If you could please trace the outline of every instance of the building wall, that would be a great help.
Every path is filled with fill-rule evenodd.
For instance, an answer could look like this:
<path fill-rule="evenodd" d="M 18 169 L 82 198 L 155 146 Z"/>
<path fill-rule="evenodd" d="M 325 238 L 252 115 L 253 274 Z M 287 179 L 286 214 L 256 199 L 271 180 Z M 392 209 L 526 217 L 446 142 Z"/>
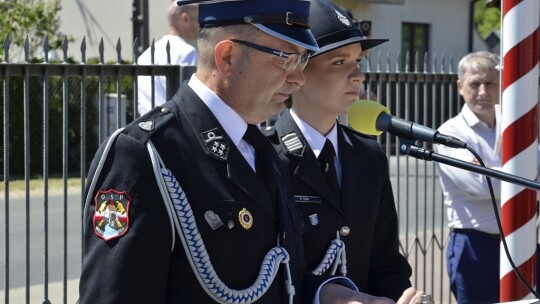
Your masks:
<path fill-rule="evenodd" d="M 394 4 L 367 2 L 361 2 L 354 0 L 335 0 L 339 5 L 352 9 L 356 19 L 372 20 L 372 37 L 390 38 L 390 41 L 380 46 L 375 50 L 384 53 L 396 54 L 400 50 L 401 40 L 401 22 L 413 22 L 430 24 L 430 53 L 462 55 L 468 52 L 469 12 L 470 0 L 403 0 L 404 4 Z M 115 61 L 117 57 L 116 52 L 116 44 L 120 36 L 122 47 L 122 59 L 131 60 L 133 56 L 132 17 L 132 0 L 63 0 L 62 4 L 61 19 L 61 32 L 75 38 L 75 43 L 70 44 L 69 55 L 77 60 L 80 59 L 80 45 L 82 38 L 86 36 L 87 50 L 87 58 L 98 57 L 99 44 L 102 37 L 105 45 L 105 61 Z M 165 14 L 170 0 L 151 0 L 149 9 L 150 39 L 158 40 L 167 30 L 167 24 Z M 485 45 L 478 35 L 474 35 L 473 50 L 487 49 Z"/>
<path fill-rule="evenodd" d="M 103 39 L 105 54 L 105 61 L 117 61 L 116 48 L 119 37 L 120 39 L 122 48 L 121 57 L 126 60 L 132 60 L 133 56 L 133 39 L 132 35 L 133 29 L 131 20 L 133 0 L 62 0 L 61 25 L 60 31 L 65 34 L 75 38 L 75 42 L 71 43 L 67 54 L 77 60 L 80 60 L 80 45 L 83 37 L 86 37 L 87 53 L 87 58 L 99 56 L 99 44 L 102 37 Z M 169 0 L 151 0 L 149 6 L 149 20 L 150 44 L 153 38 L 157 41 L 162 35 L 166 34 L 167 30 L 166 11 L 169 4 Z"/>
<path fill-rule="evenodd" d="M 385 54 L 389 51 L 393 55 L 401 49 L 401 26 L 402 22 L 422 23 L 430 25 L 429 50 L 430 54 L 452 54 L 456 56 L 460 56 L 468 52 L 470 0 L 405 0 L 403 5 L 395 4 L 363 3 L 353 0 L 335 0 L 338 4 L 351 9 L 357 20 L 372 20 L 372 37 L 387 38 L 391 40 L 375 49 Z M 474 31 L 473 50 L 487 49 L 484 43 Z"/>

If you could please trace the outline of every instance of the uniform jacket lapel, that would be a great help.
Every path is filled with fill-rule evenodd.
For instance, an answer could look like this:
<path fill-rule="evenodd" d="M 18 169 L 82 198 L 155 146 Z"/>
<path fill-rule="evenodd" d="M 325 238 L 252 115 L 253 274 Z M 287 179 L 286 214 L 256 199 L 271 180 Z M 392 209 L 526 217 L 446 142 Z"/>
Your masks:
<path fill-rule="evenodd" d="M 195 132 L 199 137 L 199 141 L 209 160 L 216 159 L 220 162 L 213 162 L 218 166 L 226 166 L 228 180 L 248 195 L 255 203 L 259 205 L 276 221 L 276 212 L 273 208 L 270 198 L 263 183 L 249 165 L 243 156 L 219 123 L 215 117 L 203 102 L 188 85 L 184 85 L 181 96 L 176 95 L 174 98 L 177 102 L 183 103 L 181 119 L 187 119 Z M 210 138 L 204 133 L 215 129 L 223 139 L 228 148 L 227 154 L 223 157 L 212 152 L 211 145 L 206 141 Z"/>
<path fill-rule="evenodd" d="M 280 119 L 277 122 L 275 127 L 279 138 L 281 139 L 281 153 L 285 154 L 291 163 L 293 165 L 288 168 L 294 167 L 293 174 L 303 181 L 314 191 L 333 206 L 341 212 L 340 209 L 339 204 L 334 197 L 322 174 L 318 161 L 316 158 L 307 141 L 290 114 L 289 110 L 282 112 Z M 291 137 L 295 135 L 302 144 L 303 148 L 302 150 L 289 151 L 283 142 L 283 138 L 288 135 Z"/>
<path fill-rule="evenodd" d="M 373 191 L 370 187 L 370 172 L 379 168 L 373 168 L 369 158 L 362 151 L 359 146 L 354 146 L 362 144 L 353 136 L 348 134 L 343 126 L 339 125 L 338 138 L 340 146 L 342 177 L 342 207 L 345 213 L 358 208 L 362 209 L 367 208 L 371 205 L 363 203 L 362 195 L 362 191 Z M 369 210 L 360 211 L 364 214 L 369 214 Z"/>

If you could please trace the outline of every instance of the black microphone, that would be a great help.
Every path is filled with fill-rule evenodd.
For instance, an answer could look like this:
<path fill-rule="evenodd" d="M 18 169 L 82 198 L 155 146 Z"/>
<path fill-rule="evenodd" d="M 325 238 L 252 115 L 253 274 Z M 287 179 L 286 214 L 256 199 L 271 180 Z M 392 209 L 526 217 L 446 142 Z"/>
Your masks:
<path fill-rule="evenodd" d="M 359 100 L 354 103 L 348 113 L 348 120 L 351 127 L 359 132 L 370 135 L 379 135 L 383 132 L 387 132 L 400 137 L 405 137 L 411 139 L 440 144 L 454 148 L 466 148 L 467 144 L 456 138 L 451 136 L 442 134 L 435 130 L 394 116 L 390 114 L 388 109 L 377 102 L 366 100 Z"/>

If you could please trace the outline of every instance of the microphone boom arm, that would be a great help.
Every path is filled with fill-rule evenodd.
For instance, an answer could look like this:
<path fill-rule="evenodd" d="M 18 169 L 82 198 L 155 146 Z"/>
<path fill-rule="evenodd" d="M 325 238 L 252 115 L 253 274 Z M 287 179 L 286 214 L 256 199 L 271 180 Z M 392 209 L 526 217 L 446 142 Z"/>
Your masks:
<path fill-rule="evenodd" d="M 540 191 L 540 183 L 514 175 L 503 172 L 478 165 L 467 162 L 450 157 L 434 152 L 433 151 L 416 145 L 413 138 L 399 137 L 400 143 L 400 151 L 404 154 L 420 159 L 430 161 L 434 161 L 455 167 L 469 171 L 481 174 L 504 181 L 519 185 L 533 190 Z"/>

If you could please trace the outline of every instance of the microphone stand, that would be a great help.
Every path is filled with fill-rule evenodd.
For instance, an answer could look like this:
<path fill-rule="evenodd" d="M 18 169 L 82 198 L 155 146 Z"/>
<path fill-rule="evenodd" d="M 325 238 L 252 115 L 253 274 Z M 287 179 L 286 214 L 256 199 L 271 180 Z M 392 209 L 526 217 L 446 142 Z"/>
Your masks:
<path fill-rule="evenodd" d="M 414 139 L 406 138 L 408 137 L 399 137 L 400 143 L 400 151 L 404 154 L 409 155 L 418 159 L 438 162 L 455 167 L 481 174 L 504 181 L 520 185 L 533 190 L 540 191 L 540 183 L 514 175 L 503 172 L 478 165 L 460 160 L 437 153 L 425 148 L 417 146 Z"/>
<path fill-rule="evenodd" d="M 540 183 L 510 174 L 488 168 L 439 154 L 432 151 L 416 145 L 416 140 L 406 137 L 399 137 L 400 143 L 400 150 L 403 154 L 412 156 L 419 159 L 438 162 L 459 168 L 502 180 L 508 182 L 516 184 L 535 190 L 540 191 Z M 532 288 L 522 276 L 518 269 L 511 258 L 505 238 L 502 232 L 502 228 L 493 195 L 493 190 L 488 178 L 488 184 L 490 188 L 490 193 L 492 197 L 496 217 L 499 230 L 501 233 L 501 239 L 505 253 L 514 271 L 520 280 L 536 298 L 527 304 L 540 304 L 540 297 L 536 291 Z"/>

